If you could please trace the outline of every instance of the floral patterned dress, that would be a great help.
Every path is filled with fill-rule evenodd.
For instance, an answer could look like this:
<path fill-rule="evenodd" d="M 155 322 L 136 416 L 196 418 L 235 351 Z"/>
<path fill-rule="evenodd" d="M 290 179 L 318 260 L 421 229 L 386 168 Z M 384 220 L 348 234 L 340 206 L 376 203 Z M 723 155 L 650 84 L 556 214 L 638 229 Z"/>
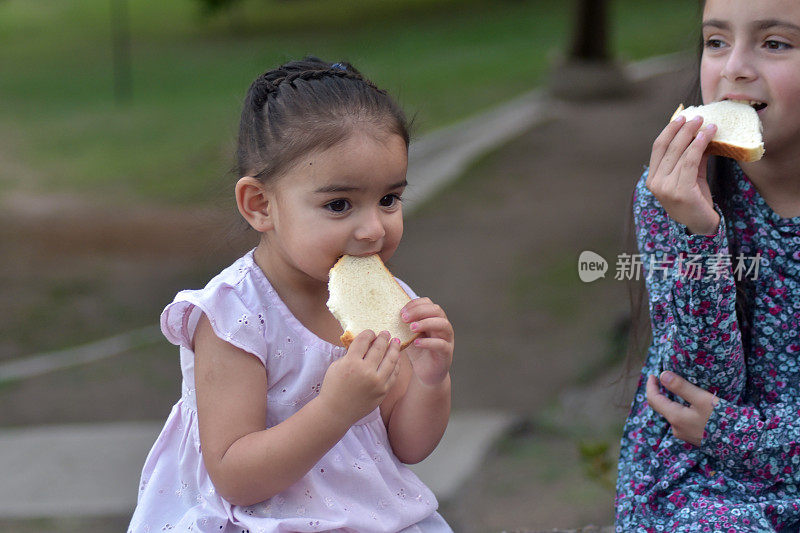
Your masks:
<path fill-rule="evenodd" d="M 728 220 L 723 219 L 715 236 L 689 235 L 684 226 L 672 220 L 645 185 L 646 171 L 638 183 L 634 195 L 634 214 L 637 239 L 647 286 L 653 338 L 621 440 L 616 503 L 616 530 L 620 532 L 719 531 L 800 531 L 800 273 L 800 217 L 785 219 L 773 212 L 737 165 L 732 177 L 736 184 Z M 721 398 L 708 421 L 700 448 L 674 437 L 666 420 L 647 405 L 645 387 L 647 374 L 657 375 L 664 370 L 671 370 Z M 740 325 L 736 310 L 736 280 L 744 280 L 752 305 Z"/>

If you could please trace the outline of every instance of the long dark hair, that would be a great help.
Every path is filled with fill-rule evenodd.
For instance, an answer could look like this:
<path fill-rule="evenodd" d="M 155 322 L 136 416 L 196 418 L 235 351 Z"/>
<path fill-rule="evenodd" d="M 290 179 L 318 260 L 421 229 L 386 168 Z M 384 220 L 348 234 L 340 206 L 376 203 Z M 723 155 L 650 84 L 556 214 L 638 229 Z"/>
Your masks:
<path fill-rule="evenodd" d="M 348 138 L 357 128 L 370 127 L 376 133 L 399 135 L 409 147 L 409 127 L 403 111 L 389 95 L 366 78 L 348 62 L 329 63 L 310 56 L 301 60 L 292 61 L 264 73 L 254 80 L 247 93 L 241 116 L 237 149 L 237 177 L 248 176 L 255 177 L 265 182 L 278 176 L 311 151 L 325 150 Z"/>

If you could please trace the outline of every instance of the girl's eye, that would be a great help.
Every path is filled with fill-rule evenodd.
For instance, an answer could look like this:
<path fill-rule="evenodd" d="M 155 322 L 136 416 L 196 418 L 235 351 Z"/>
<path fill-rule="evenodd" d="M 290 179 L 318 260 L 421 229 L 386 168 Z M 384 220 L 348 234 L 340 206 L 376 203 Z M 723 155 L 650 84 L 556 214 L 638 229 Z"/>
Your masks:
<path fill-rule="evenodd" d="M 402 200 L 400 196 L 396 194 L 390 194 L 383 197 L 379 202 L 382 207 L 393 207 Z"/>
<path fill-rule="evenodd" d="M 775 40 L 768 40 L 764 42 L 764 47 L 770 50 L 784 50 L 792 48 L 790 44 L 781 41 Z"/>
<path fill-rule="evenodd" d="M 722 40 L 713 38 L 710 38 L 705 40 L 704 46 L 707 48 L 714 49 L 720 48 L 724 46 L 724 42 Z"/>
<path fill-rule="evenodd" d="M 344 199 L 337 199 L 325 204 L 325 208 L 332 212 L 337 213 L 341 213 L 346 211 L 350 206 L 349 201 Z"/>

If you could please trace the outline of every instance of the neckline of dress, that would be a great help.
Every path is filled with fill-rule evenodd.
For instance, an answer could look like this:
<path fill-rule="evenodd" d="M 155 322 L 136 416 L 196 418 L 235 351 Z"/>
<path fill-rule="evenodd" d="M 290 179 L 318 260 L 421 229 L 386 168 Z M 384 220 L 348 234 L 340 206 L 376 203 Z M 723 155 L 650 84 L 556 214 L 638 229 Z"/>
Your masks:
<path fill-rule="evenodd" d="M 262 286 L 263 290 L 272 296 L 276 304 L 275 306 L 287 323 L 301 339 L 306 339 L 308 343 L 333 354 L 339 356 L 346 350 L 343 346 L 339 346 L 323 339 L 306 327 L 291 311 L 274 288 L 264 272 L 255 261 L 254 257 L 255 247 L 243 257 L 247 267 L 251 271 L 256 282 Z"/>
<path fill-rule="evenodd" d="M 773 210 L 760 193 L 755 185 L 746 174 L 738 163 L 734 166 L 740 192 L 751 189 L 753 201 L 747 203 L 747 205 L 756 209 L 755 213 L 764 215 L 775 227 L 795 227 L 800 226 L 800 215 L 794 217 L 788 218 L 783 217 Z"/>

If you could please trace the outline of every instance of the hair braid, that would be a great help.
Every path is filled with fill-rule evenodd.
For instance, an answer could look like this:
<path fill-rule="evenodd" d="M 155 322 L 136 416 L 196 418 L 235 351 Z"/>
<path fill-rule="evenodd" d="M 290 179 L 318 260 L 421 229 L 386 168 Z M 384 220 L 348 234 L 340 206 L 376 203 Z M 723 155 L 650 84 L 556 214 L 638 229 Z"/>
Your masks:
<path fill-rule="evenodd" d="M 258 75 L 250 87 L 243 107 L 237 151 L 239 176 L 254 176 L 265 181 L 277 175 L 310 150 L 324 150 L 336 144 L 356 130 L 364 128 L 381 135 L 397 134 L 409 145 L 408 123 L 402 111 L 389 95 L 361 74 L 355 67 L 345 62 L 329 63 L 313 57 L 290 62 Z"/>
<path fill-rule="evenodd" d="M 286 85 L 296 88 L 295 81 L 308 81 L 321 80 L 327 77 L 334 77 L 352 80 L 363 83 L 373 90 L 382 95 L 387 95 L 386 91 L 378 87 L 372 82 L 364 77 L 347 64 L 338 63 L 341 65 L 347 65 L 347 70 L 332 67 L 294 72 L 289 72 L 283 69 L 277 69 L 266 72 L 257 78 L 251 86 L 253 94 L 252 102 L 254 107 L 258 109 L 264 106 L 269 96 L 277 94 L 281 86 Z"/>

